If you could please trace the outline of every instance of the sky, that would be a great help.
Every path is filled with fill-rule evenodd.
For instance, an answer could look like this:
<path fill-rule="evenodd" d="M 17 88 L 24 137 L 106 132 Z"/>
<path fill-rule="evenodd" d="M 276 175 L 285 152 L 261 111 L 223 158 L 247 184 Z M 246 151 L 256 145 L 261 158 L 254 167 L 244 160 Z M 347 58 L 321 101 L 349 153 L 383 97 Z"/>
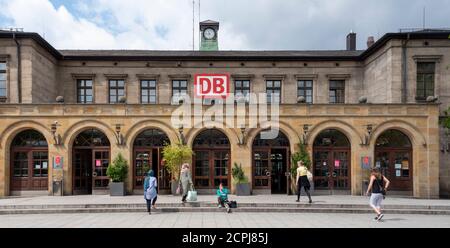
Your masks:
<path fill-rule="evenodd" d="M 388 32 L 397 32 L 402 28 L 422 28 L 424 7 L 425 11 L 426 28 L 450 28 L 450 0 L 200 0 L 194 0 L 194 28 L 194 48 L 198 50 L 199 34 L 198 22 L 209 19 L 220 22 L 219 43 L 219 50 L 344 50 L 346 35 L 351 31 L 357 33 L 357 48 L 361 50 L 366 49 L 367 36 L 373 36 L 378 39 Z M 193 50 L 193 0 L 0 0 L 0 28 L 19 27 L 25 31 L 38 33 L 57 49 L 106 49 Z"/>

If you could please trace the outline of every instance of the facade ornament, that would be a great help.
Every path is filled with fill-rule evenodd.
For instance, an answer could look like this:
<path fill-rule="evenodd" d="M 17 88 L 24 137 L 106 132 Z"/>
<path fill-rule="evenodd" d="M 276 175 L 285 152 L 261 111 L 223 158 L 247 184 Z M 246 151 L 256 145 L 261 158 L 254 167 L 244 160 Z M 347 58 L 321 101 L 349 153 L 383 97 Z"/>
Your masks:
<path fill-rule="evenodd" d="M 61 137 L 58 133 L 57 135 L 57 130 L 59 126 L 62 126 L 57 122 L 59 121 L 55 121 L 51 126 L 51 131 L 53 138 L 55 147 L 56 146 L 57 146 L 61 144 Z"/>
<path fill-rule="evenodd" d="M 372 124 L 368 124 L 367 126 L 366 124 L 366 134 L 364 136 L 364 141 L 362 145 L 367 146 L 370 144 L 370 140 L 372 135 L 373 130 L 373 126 Z"/>
<path fill-rule="evenodd" d="M 183 125 L 180 125 L 178 129 L 179 135 L 179 140 L 182 145 L 186 145 L 186 141 L 185 139 L 184 132 L 183 134 L 184 129 Z"/>
<path fill-rule="evenodd" d="M 312 125 L 308 124 L 305 124 L 303 127 L 302 142 L 303 145 L 308 145 L 308 141 L 309 129 Z"/>
<path fill-rule="evenodd" d="M 121 133 L 121 126 L 123 125 L 119 124 L 116 124 L 116 128 L 115 129 L 116 133 L 116 137 L 117 145 L 120 146 L 124 145 L 124 139 L 122 134 Z"/>

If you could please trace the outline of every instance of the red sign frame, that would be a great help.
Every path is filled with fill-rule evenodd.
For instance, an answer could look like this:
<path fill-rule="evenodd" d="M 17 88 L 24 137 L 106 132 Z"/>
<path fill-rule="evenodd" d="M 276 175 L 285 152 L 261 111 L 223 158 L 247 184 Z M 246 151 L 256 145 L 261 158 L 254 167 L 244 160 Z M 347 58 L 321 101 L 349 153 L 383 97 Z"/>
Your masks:
<path fill-rule="evenodd" d="M 225 99 L 229 97 L 230 93 L 230 74 L 195 74 L 194 89 L 194 95 L 196 98 L 209 99 Z M 210 92 L 218 87 L 224 87 L 224 90 L 221 92 Z M 210 87 L 208 91 L 203 91 L 203 83 L 207 83 L 209 88 Z"/>

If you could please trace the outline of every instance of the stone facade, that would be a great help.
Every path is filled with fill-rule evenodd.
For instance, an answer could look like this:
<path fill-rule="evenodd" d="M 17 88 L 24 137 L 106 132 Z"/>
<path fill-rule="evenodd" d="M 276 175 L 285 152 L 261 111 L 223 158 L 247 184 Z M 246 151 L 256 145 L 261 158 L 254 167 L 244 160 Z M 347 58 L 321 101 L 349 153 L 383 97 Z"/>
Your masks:
<path fill-rule="evenodd" d="M 97 128 L 106 134 L 111 144 L 111 158 L 120 153 L 124 154 L 128 161 L 132 161 L 133 143 L 138 133 L 151 127 L 163 130 L 174 144 L 179 137 L 178 130 L 170 125 L 170 116 L 177 106 L 171 106 L 171 83 L 173 79 L 188 78 L 189 92 L 193 96 L 193 75 L 201 73 L 229 73 L 233 79 L 251 79 L 251 93 L 265 93 L 265 81 L 269 79 L 282 79 L 280 118 L 281 131 L 290 139 L 291 152 L 295 152 L 303 134 L 304 124 L 311 125 L 307 138 L 308 150 L 312 154 L 314 138 L 322 131 L 331 128 L 339 130 L 347 136 L 351 144 L 351 194 L 360 195 L 363 188 L 362 181 L 367 175 L 361 170 L 360 163 L 361 156 L 374 156 L 375 139 L 384 131 L 391 129 L 400 130 L 410 138 L 413 146 L 413 196 L 423 198 L 436 198 L 440 196 L 448 196 L 450 191 L 449 152 L 441 149 L 445 142 L 444 130 L 439 128 L 438 120 L 450 103 L 450 39 L 412 39 L 406 45 L 407 63 L 407 102 L 402 102 L 402 39 L 392 38 L 383 43 L 374 51 L 363 59 L 279 59 L 229 60 L 222 60 L 211 55 L 211 60 L 167 59 L 163 60 L 139 59 L 125 59 L 118 56 L 114 60 L 89 58 L 77 60 L 58 58 L 34 39 L 21 37 L 22 83 L 22 103 L 18 101 L 17 58 L 16 43 L 10 38 L 1 38 L 0 43 L 0 59 L 6 60 L 8 69 L 8 103 L 0 105 L 0 196 L 10 195 L 10 145 L 16 134 L 25 129 L 35 129 L 45 136 L 49 144 L 49 158 L 59 155 L 64 157 L 64 193 L 69 195 L 73 193 L 72 145 L 76 135 L 87 128 Z M 415 98 L 416 84 L 416 62 L 429 60 L 436 61 L 435 91 L 440 104 L 417 102 Z M 232 128 L 219 128 L 226 134 L 231 144 L 231 164 L 242 163 L 246 174 L 252 179 L 252 140 L 262 129 L 248 130 L 245 144 L 239 145 L 240 130 Z M 119 78 L 125 79 L 127 104 L 108 105 L 108 79 Z M 77 105 L 76 79 L 93 79 L 94 89 L 94 105 Z M 157 79 L 157 105 L 140 105 L 140 79 Z M 297 104 L 297 82 L 301 79 L 313 79 L 313 105 Z M 345 104 L 329 104 L 329 82 L 333 79 L 345 79 Z M 56 121 L 60 124 L 56 133 L 62 137 L 62 145 L 56 145 L 49 127 Z M 119 123 L 125 140 L 124 145 L 117 145 L 115 127 Z M 201 130 L 197 129 L 184 129 L 189 145 Z M 358 100 L 362 95 L 368 98 L 368 104 L 359 104 Z M 64 96 L 65 104 L 55 103 L 56 96 Z M 132 192 L 132 174 L 127 183 L 128 192 Z M 367 137 L 366 127 L 373 124 L 373 132 Z M 49 180 L 49 193 L 52 193 L 50 175 Z"/>

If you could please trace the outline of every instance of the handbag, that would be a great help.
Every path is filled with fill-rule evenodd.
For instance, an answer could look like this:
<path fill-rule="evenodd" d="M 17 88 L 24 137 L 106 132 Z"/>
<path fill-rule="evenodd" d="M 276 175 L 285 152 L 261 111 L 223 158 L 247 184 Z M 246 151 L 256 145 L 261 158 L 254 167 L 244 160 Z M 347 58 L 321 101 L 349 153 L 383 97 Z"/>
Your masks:
<path fill-rule="evenodd" d="M 309 171 L 307 171 L 307 177 L 309 181 L 313 181 L 313 176 L 311 172 Z"/>
<path fill-rule="evenodd" d="M 237 208 L 237 202 L 235 201 L 230 201 L 229 203 L 229 207 L 232 208 Z"/>
<path fill-rule="evenodd" d="M 196 190 L 192 187 L 190 191 L 188 191 L 187 200 L 187 201 L 192 202 L 198 201 L 197 200 L 197 191 L 194 191 Z"/>

